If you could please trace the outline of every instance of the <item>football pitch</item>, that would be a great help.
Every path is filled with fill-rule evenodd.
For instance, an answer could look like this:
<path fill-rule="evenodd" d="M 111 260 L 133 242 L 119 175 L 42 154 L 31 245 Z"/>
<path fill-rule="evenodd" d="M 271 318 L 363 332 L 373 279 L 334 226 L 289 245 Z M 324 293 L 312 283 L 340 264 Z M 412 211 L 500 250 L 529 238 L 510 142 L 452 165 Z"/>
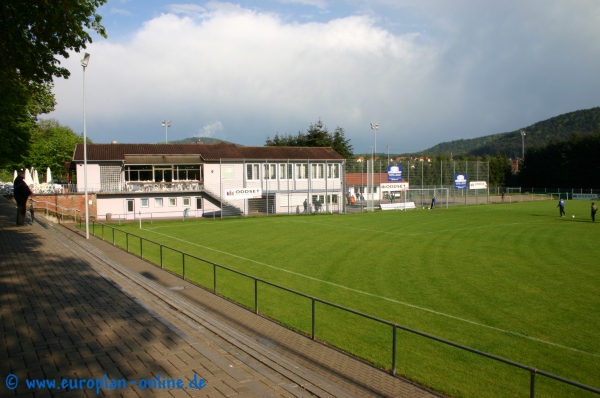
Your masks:
<path fill-rule="evenodd" d="M 600 389 L 600 222 L 591 223 L 589 201 L 567 201 L 567 217 L 559 218 L 555 200 L 534 202 L 416 210 L 334 215 L 309 215 L 244 218 L 158 221 L 115 225 L 115 243 L 124 247 L 125 231 L 200 258 L 339 305 L 595 387 Z M 528 396 L 530 373 L 399 329 L 396 350 L 398 374 L 452 396 L 489 397 Z M 391 327 L 317 302 L 316 337 L 383 368 L 391 367 Z M 306 334 L 311 334 L 311 300 L 262 283 L 259 288 L 261 313 Z M 224 270 L 218 270 L 218 293 L 254 309 L 254 281 Z M 536 397 L 598 396 L 538 375 L 536 379 Z M 187 278 L 212 289 L 214 277 L 211 265 L 188 257 L 185 261 Z M 163 266 L 173 272 L 182 273 L 181 254 L 163 248 Z M 143 241 L 143 258 L 159 264 L 159 245 Z M 139 239 L 128 237 L 129 251 L 140 254 Z M 107 241 L 113 232 L 103 231 Z M 93 231 L 100 236 L 98 224 Z"/>

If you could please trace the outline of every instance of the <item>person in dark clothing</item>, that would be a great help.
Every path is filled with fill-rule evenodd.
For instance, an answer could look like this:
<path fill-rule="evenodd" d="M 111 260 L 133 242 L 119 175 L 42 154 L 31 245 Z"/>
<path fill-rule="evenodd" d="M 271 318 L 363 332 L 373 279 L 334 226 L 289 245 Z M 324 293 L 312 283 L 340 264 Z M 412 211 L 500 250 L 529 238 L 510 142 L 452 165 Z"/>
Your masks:
<path fill-rule="evenodd" d="M 561 198 L 558 203 L 557 207 L 559 207 L 560 213 L 560 217 L 563 217 L 565 214 L 564 207 L 565 205 L 563 200 Z"/>
<path fill-rule="evenodd" d="M 437 199 L 435 195 L 432 198 L 430 209 L 434 209 L 435 207 L 435 206 Z"/>
<path fill-rule="evenodd" d="M 594 204 L 596 203 L 592 203 L 591 206 L 591 217 L 593 222 L 595 222 L 595 216 L 598 209 L 597 205 Z"/>
<path fill-rule="evenodd" d="M 20 170 L 17 177 L 15 179 L 13 184 L 15 201 L 17 202 L 17 216 L 16 225 L 25 225 L 25 216 L 27 208 L 27 200 L 33 193 L 25 182 L 24 180 L 25 172 L 24 170 Z"/>

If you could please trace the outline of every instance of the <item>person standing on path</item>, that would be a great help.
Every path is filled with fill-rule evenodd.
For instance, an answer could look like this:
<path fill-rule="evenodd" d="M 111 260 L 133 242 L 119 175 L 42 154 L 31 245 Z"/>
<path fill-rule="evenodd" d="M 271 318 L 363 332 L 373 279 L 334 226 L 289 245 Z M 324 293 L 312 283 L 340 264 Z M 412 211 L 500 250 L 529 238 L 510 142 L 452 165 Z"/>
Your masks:
<path fill-rule="evenodd" d="M 598 209 L 597 205 L 594 204 L 596 203 L 592 203 L 591 206 L 591 217 L 593 222 L 595 222 L 595 216 Z"/>
<path fill-rule="evenodd" d="M 17 177 L 15 179 L 13 184 L 14 190 L 14 197 L 17 204 L 17 217 L 16 224 L 20 226 L 25 225 L 25 216 L 27 208 L 27 201 L 29 197 L 33 195 L 33 193 L 28 186 L 24 180 L 25 172 L 24 170 L 20 170 Z"/>
<path fill-rule="evenodd" d="M 563 217 L 565 215 L 564 206 L 564 200 L 562 199 L 560 199 L 558 203 L 557 207 L 559 207 L 560 215 L 560 217 Z"/>

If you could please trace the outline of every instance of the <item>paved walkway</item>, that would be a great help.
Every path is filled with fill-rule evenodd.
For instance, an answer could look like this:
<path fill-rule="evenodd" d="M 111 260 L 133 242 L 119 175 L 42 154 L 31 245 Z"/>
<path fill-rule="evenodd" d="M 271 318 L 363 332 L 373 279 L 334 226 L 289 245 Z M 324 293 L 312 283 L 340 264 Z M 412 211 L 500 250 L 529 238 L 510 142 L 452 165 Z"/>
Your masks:
<path fill-rule="evenodd" d="M 97 392 L 109 396 L 308 397 L 379 397 L 383 396 L 420 397 L 439 396 L 282 327 L 188 283 L 94 237 L 86 241 L 80 232 L 39 218 L 31 226 L 15 227 L 15 205 L 0 196 L 0 396 L 97 396 Z M 27 384 L 56 380 L 56 387 Z M 181 379 L 181 389 L 174 384 Z"/>

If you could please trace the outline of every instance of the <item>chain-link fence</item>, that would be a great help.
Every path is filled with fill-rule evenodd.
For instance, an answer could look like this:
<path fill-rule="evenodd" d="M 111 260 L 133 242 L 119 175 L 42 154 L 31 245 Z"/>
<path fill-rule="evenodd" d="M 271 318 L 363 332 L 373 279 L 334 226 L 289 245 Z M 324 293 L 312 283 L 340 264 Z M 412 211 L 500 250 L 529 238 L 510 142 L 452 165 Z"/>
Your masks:
<path fill-rule="evenodd" d="M 579 190 L 552 188 L 532 188 L 489 186 L 490 174 L 489 161 L 393 161 L 388 164 L 385 160 L 349 161 L 343 163 L 330 161 L 290 160 L 285 161 L 265 159 L 240 164 L 238 160 L 221 159 L 220 164 L 205 168 L 205 172 L 219 178 L 205 178 L 200 206 L 204 216 L 216 218 L 238 216 L 296 215 L 322 213 L 343 213 L 369 211 L 385 209 L 431 208 L 433 197 L 437 198 L 435 206 L 445 207 L 522 201 L 547 200 L 559 197 L 570 198 Z M 390 170 L 401 171 L 401 178 L 392 179 Z M 244 185 L 240 188 L 239 175 L 244 175 Z M 592 189 L 581 192 L 595 193 Z"/>
<path fill-rule="evenodd" d="M 372 161 L 356 162 L 347 162 L 346 167 L 346 184 L 347 192 L 357 197 L 356 204 L 348 206 L 347 211 L 352 211 L 357 207 L 360 211 L 382 208 L 382 204 L 396 204 L 403 202 L 411 202 L 417 207 L 430 207 L 432 199 L 436 197 L 437 205 L 448 206 L 488 203 L 490 195 L 494 195 L 496 187 L 489 188 L 489 162 L 477 161 L 432 161 L 422 160 L 390 161 L 389 166 L 398 168 L 402 173 L 402 181 L 407 184 L 395 190 L 385 187 L 390 183 L 388 163 L 383 159 L 375 161 L 372 167 Z M 477 189 L 471 189 L 469 182 L 478 182 Z M 498 196 L 503 192 L 498 187 Z M 395 208 L 402 207 L 397 204 Z"/>

